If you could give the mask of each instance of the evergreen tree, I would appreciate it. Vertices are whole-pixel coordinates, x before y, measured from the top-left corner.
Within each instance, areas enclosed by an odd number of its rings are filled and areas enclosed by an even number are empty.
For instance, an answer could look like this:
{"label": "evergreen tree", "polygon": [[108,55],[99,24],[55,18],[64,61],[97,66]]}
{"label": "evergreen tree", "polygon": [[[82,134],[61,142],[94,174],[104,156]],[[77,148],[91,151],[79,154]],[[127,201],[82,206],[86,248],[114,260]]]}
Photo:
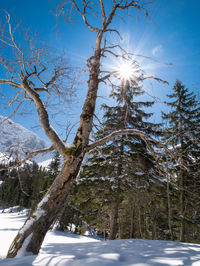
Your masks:
{"label": "evergreen tree", "polygon": [[[90,154],[87,162],[84,166],[77,185],[78,195],[74,202],[78,208],[87,213],[87,222],[91,223],[93,218],[97,229],[100,230],[100,225],[103,224],[109,234],[109,239],[115,239],[118,232],[118,237],[127,236],[124,232],[119,232],[119,210],[122,206],[122,203],[126,197],[127,193],[134,193],[134,189],[143,189],[150,186],[151,182],[155,182],[156,168],[155,161],[149,150],[146,142],[133,136],[128,135],[126,136],[120,136],[105,144],[101,147],[97,148]],[[153,105],[153,102],[135,101],[136,96],[140,96],[144,93],[134,81],[130,84],[125,84],[110,95],[116,100],[117,105],[111,107],[104,104],[102,107],[104,111],[103,122],[103,129],[96,131],[96,138],[97,140],[112,132],[120,129],[129,128],[141,130],[150,135],[158,136],[160,133],[160,125],[147,121],[152,115],[152,113],[147,113],[144,109]]]}
{"label": "evergreen tree", "polygon": [[173,93],[167,96],[172,100],[166,104],[171,107],[171,111],[167,114],[163,112],[163,119],[169,122],[164,133],[164,140],[166,140],[174,155],[172,161],[171,160],[169,171],[171,176],[170,180],[174,181],[170,183],[178,185],[178,191],[177,188],[173,198],[179,199],[178,210],[175,208],[173,215],[177,216],[174,221],[174,226],[178,225],[176,219],[180,228],[179,237],[180,241],[191,241],[195,235],[199,234],[199,230],[195,224],[197,225],[200,217],[199,206],[199,202],[197,199],[199,196],[200,174],[199,169],[200,151],[199,147],[200,133],[200,108],[198,103],[194,94],[187,89],[180,81],[177,80],[173,88]]}
{"label": "evergreen tree", "polygon": [[37,164],[33,162],[32,164],[24,164],[22,167],[11,170],[10,172],[6,170],[1,172],[1,179],[3,182],[0,187],[1,206],[6,207],[12,207],[18,205],[21,207],[24,207],[32,209],[34,208],[45,192],[44,188],[45,178],[46,173],[44,169],[39,168]]}
{"label": "evergreen tree", "polygon": [[51,162],[48,167],[48,169],[49,169],[47,174],[46,177],[44,185],[44,190],[46,191],[52,183],[58,174],[60,170],[61,162],[61,157],[57,151],[56,150],[53,154],[53,157]]}
{"label": "evergreen tree", "polygon": [[[15,168],[10,171],[5,170],[0,172],[0,178],[3,182],[0,187],[0,195],[1,203],[0,201],[1,206],[6,207],[12,207],[18,205],[25,208],[34,209],[37,204],[45,193],[57,175],[59,171],[60,163],[60,156],[56,151],[53,156],[53,159],[49,166],[49,171],[43,168],[40,168],[37,163],[33,162],[30,164],[24,164],[23,166]],[[15,162],[11,162],[8,166],[15,164]]]}

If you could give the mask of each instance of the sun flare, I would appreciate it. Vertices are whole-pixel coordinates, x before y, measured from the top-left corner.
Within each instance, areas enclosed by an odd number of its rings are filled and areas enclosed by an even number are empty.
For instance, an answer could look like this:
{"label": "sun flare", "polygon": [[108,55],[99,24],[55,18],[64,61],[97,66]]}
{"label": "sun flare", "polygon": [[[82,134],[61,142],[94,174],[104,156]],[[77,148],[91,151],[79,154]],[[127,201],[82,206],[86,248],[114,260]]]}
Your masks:
{"label": "sun flare", "polygon": [[136,63],[131,60],[132,61],[126,60],[120,60],[120,62],[118,62],[116,68],[117,78],[118,78],[123,82],[130,82],[136,79],[136,72],[138,71],[138,67]]}
{"label": "sun flare", "polygon": [[119,75],[121,79],[127,80],[131,79],[132,75],[133,77],[133,72],[134,72],[132,67],[130,63],[128,62],[124,62],[120,65],[119,70]]}

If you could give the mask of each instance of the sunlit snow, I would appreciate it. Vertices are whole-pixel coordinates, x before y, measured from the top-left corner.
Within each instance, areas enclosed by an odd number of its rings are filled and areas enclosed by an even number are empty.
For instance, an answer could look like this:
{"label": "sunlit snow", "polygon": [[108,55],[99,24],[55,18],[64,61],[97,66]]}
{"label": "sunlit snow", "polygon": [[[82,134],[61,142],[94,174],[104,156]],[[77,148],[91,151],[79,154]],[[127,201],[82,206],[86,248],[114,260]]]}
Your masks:
{"label": "sunlit snow", "polygon": [[171,266],[175,265],[196,266],[200,265],[200,245],[181,243],[169,241],[157,241],[141,239],[131,239],[107,241],[97,239],[90,237],[81,236],[64,232],[55,231],[49,231],[46,236],[39,255],[26,256],[21,258],[9,259],[4,259],[6,255],[7,250],[18,230],[23,224],[26,218],[25,214],[16,212],[10,213],[8,209],[4,213],[0,212],[0,265],[4,266],[8,265],[19,266],[25,265],[50,266],[59,266],[63,265],[72,266],[96,266],[113,265],[117,266],[121,265],[130,266]]}

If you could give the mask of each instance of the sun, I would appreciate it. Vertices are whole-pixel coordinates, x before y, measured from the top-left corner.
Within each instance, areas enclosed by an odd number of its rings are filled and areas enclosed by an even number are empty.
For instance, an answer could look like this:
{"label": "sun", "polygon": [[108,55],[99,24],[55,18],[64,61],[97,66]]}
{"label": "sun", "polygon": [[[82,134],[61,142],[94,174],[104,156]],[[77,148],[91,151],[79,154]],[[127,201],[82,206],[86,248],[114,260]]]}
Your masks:
{"label": "sun", "polygon": [[130,62],[124,62],[119,66],[119,70],[118,70],[120,78],[125,80],[129,80],[133,75],[133,70],[131,65]]}
{"label": "sun", "polygon": [[138,67],[136,63],[134,61],[130,60],[120,60],[117,64],[116,69],[115,67],[116,71],[117,78],[118,78],[123,82],[130,82],[136,79],[136,76],[138,71]]}

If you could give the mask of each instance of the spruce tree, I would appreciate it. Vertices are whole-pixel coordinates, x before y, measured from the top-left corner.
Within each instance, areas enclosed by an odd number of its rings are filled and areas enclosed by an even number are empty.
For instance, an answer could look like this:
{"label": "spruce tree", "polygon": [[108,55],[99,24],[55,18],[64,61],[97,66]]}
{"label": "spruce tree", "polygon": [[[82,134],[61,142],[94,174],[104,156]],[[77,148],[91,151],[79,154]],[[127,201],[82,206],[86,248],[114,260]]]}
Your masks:
{"label": "spruce tree", "polygon": [[179,199],[178,210],[172,215],[178,216],[173,220],[178,219],[180,228],[179,237],[180,241],[190,241],[195,235],[199,234],[196,226],[200,217],[199,208],[199,202],[197,199],[199,196],[200,174],[199,169],[200,151],[199,147],[200,133],[200,107],[193,92],[190,92],[181,82],[177,80],[173,88],[173,93],[167,96],[171,101],[166,104],[172,109],[169,113],[163,113],[163,119],[169,122],[164,132],[164,139],[168,144],[173,154],[168,172],[170,171],[171,179],[178,187],[178,192],[176,191],[175,197]]}
{"label": "spruce tree", "polygon": [[46,191],[52,183],[58,174],[60,170],[61,162],[61,157],[57,151],[54,151],[53,153],[53,157],[51,162],[50,163],[48,167],[48,172],[46,176],[45,175],[45,179],[44,188],[42,188]]}
{"label": "spruce tree", "polygon": [[[134,189],[143,189],[150,185],[151,182],[155,182],[156,168],[155,160],[149,150],[146,142],[133,136],[126,135],[118,137],[91,152],[80,176],[78,186],[78,196],[74,201],[77,205],[83,211],[90,209],[88,223],[94,218],[97,224],[96,227],[100,229],[99,224],[104,224],[104,229],[106,228],[109,233],[109,239],[115,239],[118,232],[118,237],[126,235],[118,230],[119,225],[118,222],[119,211],[125,198],[127,193],[133,193]],[[97,140],[114,131],[112,129],[118,130],[126,128],[138,129],[150,135],[158,136],[160,133],[160,125],[149,122],[148,120],[152,115],[152,113],[147,113],[144,109],[152,106],[155,102],[145,101],[136,101],[135,97],[143,95],[142,89],[133,80],[131,84],[125,84],[110,94],[116,100],[116,106],[109,106],[104,104],[102,108],[104,112],[103,119],[103,128],[98,130],[95,136]],[[89,200],[86,200],[89,195]]]}
{"label": "spruce tree", "polygon": [[34,161],[30,164],[24,164],[23,166],[15,168],[10,171],[5,170],[1,172],[1,179],[3,182],[0,187],[0,196],[3,207],[12,207],[17,205],[21,207],[32,209],[34,208],[45,192],[44,187],[46,171],[44,169],[40,169],[38,165]]}

